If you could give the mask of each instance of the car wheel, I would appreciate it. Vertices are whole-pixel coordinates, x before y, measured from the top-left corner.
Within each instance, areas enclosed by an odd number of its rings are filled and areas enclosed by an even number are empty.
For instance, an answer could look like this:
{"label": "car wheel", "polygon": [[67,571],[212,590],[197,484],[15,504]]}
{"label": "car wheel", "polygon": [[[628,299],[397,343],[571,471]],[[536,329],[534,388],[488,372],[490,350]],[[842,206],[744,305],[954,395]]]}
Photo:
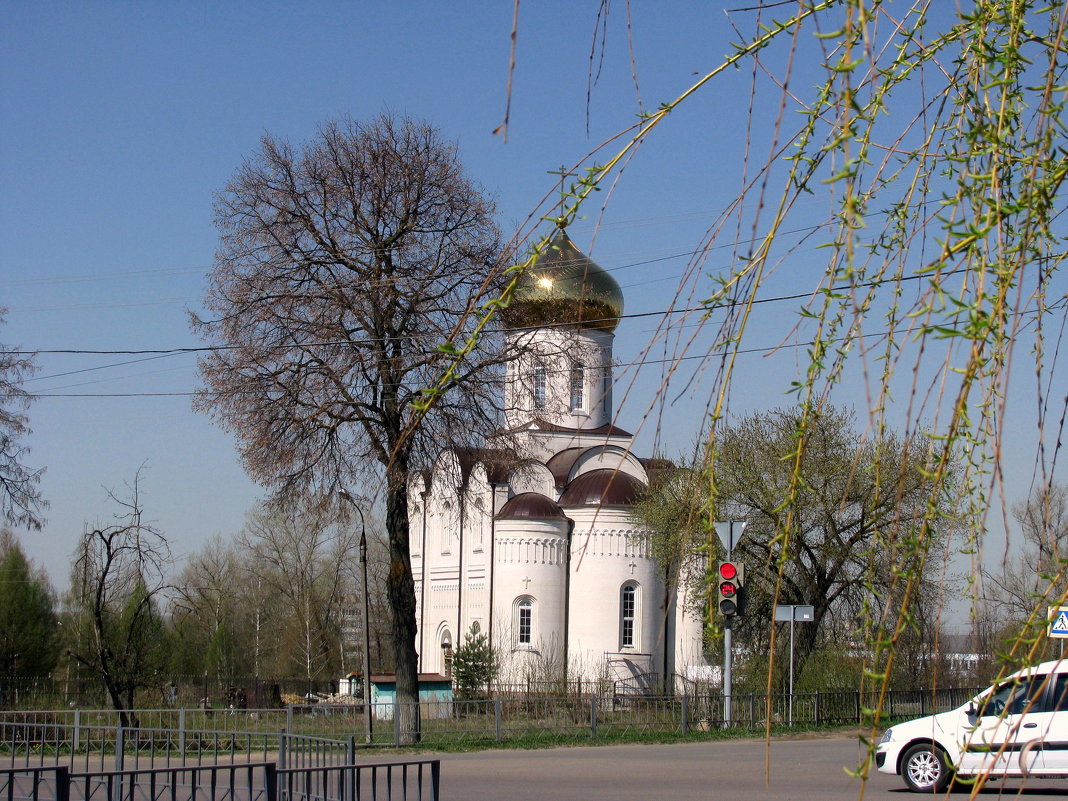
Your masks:
{"label": "car wheel", "polygon": [[930,792],[937,793],[944,790],[952,777],[952,770],[947,764],[944,753],[932,743],[921,743],[910,748],[903,757],[901,773],[909,789],[915,792]]}

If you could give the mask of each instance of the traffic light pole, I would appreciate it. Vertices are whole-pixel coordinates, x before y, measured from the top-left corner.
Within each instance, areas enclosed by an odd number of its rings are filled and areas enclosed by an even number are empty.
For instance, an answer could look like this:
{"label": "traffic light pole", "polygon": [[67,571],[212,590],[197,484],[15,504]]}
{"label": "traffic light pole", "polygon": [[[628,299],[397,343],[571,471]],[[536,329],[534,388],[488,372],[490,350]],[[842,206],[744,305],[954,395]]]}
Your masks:
{"label": "traffic light pole", "polygon": [[724,717],[724,727],[730,727],[732,723],[732,617],[726,617],[724,621],[724,660],[723,683]]}
{"label": "traffic light pole", "polygon": [[[724,724],[726,728],[732,725],[732,618],[741,611],[742,598],[740,593],[744,580],[742,566],[733,562],[734,546],[746,527],[746,521],[726,521],[714,523],[714,529],[723,543],[726,553],[726,561],[720,563],[718,573],[718,606],[714,607],[724,616],[723,626],[724,634],[723,645],[724,649],[723,678]],[[710,615],[712,608],[712,601],[710,597]]]}
{"label": "traffic light pole", "polygon": [[794,646],[795,614],[791,609],[790,632],[790,650],[789,697],[788,726],[793,727],[794,680]]}
{"label": "traffic light pole", "polygon": [[[724,706],[724,727],[729,728],[732,724],[732,616],[726,616],[724,620],[724,661],[723,684]],[[728,560],[733,560],[734,532],[733,534],[734,521],[728,522],[729,538],[727,553]]]}

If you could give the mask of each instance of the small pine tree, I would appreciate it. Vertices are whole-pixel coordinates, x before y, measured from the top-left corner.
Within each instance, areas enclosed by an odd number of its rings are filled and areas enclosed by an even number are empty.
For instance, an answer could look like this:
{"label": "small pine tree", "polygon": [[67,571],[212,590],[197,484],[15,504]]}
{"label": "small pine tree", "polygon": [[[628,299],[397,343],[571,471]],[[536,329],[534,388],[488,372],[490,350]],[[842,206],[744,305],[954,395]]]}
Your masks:
{"label": "small pine tree", "polygon": [[469,700],[484,696],[489,684],[497,674],[498,661],[487,635],[481,632],[478,622],[474,622],[464,640],[454,651],[452,665],[452,675],[456,696],[459,700]]}

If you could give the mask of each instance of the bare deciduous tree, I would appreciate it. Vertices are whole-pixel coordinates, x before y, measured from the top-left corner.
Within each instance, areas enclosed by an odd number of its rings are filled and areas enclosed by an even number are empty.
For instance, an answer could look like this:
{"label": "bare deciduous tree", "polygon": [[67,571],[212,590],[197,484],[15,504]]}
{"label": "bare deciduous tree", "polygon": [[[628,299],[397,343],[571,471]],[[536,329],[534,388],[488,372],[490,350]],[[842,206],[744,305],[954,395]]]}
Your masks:
{"label": "bare deciduous tree", "polygon": [[164,575],[170,560],[169,547],[163,535],[143,519],[138,475],[130,486],[128,496],[123,498],[109,491],[109,499],[118,506],[112,525],[85,531],[76,556],[68,602],[67,624],[69,629],[70,656],[99,676],[124,726],[137,726],[137,719],[130,711],[135,708],[137,690],[151,686],[162,664],[166,648],[164,625],[157,601],[165,586]]}
{"label": "bare deciduous tree", "polygon": [[[176,674],[214,677],[231,683],[243,676],[301,677],[318,681],[344,674],[360,666],[362,620],[358,620],[361,592],[358,552],[359,528],[353,526],[348,505],[335,502],[334,507],[266,505],[252,510],[242,531],[233,538],[216,537],[190,556],[174,584],[169,618],[177,645],[168,664]],[[388,545],[380,534],[381,524],[370,518],[368,559],[372,670],[390,672],[393,658],[389,640],[389,616],[384,590],[388,569]]]}
{"label": "bare deciduous tree", "polygon": [[1002,623],[994,631],[1003,633],[1011,625],[1018,627],[1027,622],[1039,629],[1046,627],[1045,613],[1046,607],[1063,605],[1068,594],[1068,486],[1053,483],[1036,488],[1028,499],[1013,506],[1012,515],[1022,536],[1018,558],[1004,559],[1000,570],[985,571],[983,577],[985,614]]}
{"label": "bare deciduous tree", "polygon": [[[37,487],[44,469],[31,469],[22,462],[29,449],[20,443],[30,432],[26,412],[31,399],[22,387],[24,381],[36,371],[33,359],[19,352],[0,345],[0,516],[10,523],[40,530],[43,522],[40,513],[45,505]],[[7,310],[0,308],[0,325]]]}
{"label": "bare deciduous tree", "polygon": [[267,135],[218,198],[215,217],[222,238],[205,303],[211,318],[194,320],[194,326],[216,349],[199,365],[205,388],[195,404],[236,435],[247,471],[257,480],[283,494],[304,491],[330,493],[351,483],[367,496],[381,480],[391,561],[387,584],[400,701],[402,742],[418,740],[416,627],[414,583],[410,565],[407,476],[443,446],[497,424],[494,367],[501,357],[475,354],[449,380],[428,414],[420,416],[412,405],[440,375],[450,355],[442,343],[453,341],[476,306],[492,295],[484,278],[496,260],[499,246],[491,201],[463,174],[455,148],[427,124],[383,115],[370,123],[330,122],[299,149]]}
{"label": "bare deciduous tree", "polygon": [[1049,580],[1059,576],[1063,578],[1068,555],[1068,485],[1053,483],[1037,488],[1028,500],[1013,507],[1013,517],[1020,526],[1026,545],[1030,552],[1030,561],[1035,573]]}
{"label": "bare deciduous tree", "polygon": [[296,675],[296,670],[307,679],[323,678],[340,669],[339,644],[340,612],[351,570],[345,570],[356,561],[357,534],[333,524],[314,508],[259,509],[251,513],[239,540],[240,547],[247,553],[243,568],[256,584],[266,589],[278,608],[273,609],[274,631],[286,647],[276,657],[275,670],[287,675]]}
{"label": "bare deciduous tree", "polygon": [[253,673],[257,652],[255,638],[256,586],[247,582],[243,564],[233,543],[215,538],[190,557],[177,579],[171,606],[171,625],[175,636],[182,644],[170,661],[172,669],[182,674],[208,674],[228,679]]}

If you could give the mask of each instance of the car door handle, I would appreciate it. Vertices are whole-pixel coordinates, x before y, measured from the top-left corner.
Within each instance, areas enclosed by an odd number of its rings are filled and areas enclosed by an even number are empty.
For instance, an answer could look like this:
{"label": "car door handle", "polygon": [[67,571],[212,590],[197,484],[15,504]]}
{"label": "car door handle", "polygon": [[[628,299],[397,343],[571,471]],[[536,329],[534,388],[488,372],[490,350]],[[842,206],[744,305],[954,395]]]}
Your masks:
{"label": "car door handle", "polygon": [[1025,723],[1022,728],[1036,728],[1038,724],[1036,723],[1030,722],[1032,723]]}

